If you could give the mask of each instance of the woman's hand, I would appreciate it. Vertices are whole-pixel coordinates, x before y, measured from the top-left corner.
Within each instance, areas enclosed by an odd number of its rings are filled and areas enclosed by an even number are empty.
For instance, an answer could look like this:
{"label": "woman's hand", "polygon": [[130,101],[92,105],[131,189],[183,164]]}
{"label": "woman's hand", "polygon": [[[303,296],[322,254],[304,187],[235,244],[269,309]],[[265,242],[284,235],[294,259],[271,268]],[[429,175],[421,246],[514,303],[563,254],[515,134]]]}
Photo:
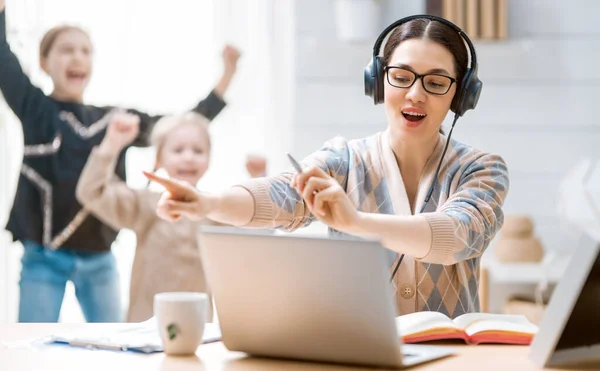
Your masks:
{"label": "woman's hand", "polygon": [[157,215],[163,219],[173,222],[179,220],[182,216],[194,221],[198,221],[206,218],[209,213],[217,208],[218,202],[218,197],[198,191],[195,187],[186,182],[177,180],[164,178],[152,173],[144,172],[144,174],[149,180],[160,184],[167,190],[162,195],[157,206]]}
{"label": "woman's hand", "polygon": [[342,232],[355,234],[359,233],[359,223],[360,215],[348,197],[344,190],[338,182],[318,167],[311,167],[296,176],[293,180],[291,185],[298,190],[304,199],[312,214],[318,219],[332,228]]}

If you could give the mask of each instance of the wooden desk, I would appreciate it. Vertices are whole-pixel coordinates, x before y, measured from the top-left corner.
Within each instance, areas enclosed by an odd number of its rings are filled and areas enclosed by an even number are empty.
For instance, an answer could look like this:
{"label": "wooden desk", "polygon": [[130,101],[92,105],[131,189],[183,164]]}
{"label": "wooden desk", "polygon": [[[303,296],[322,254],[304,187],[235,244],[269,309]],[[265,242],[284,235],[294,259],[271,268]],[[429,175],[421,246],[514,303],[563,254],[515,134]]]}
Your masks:
{"label": "wooden desk", "polygon": [[[129,370],[176,370],[180,371],[193,370],[324,370],[356,370],[360,368],[302,362],[271,360],[248,357],[242,353],[228,351],[222,343],[205,344],[199,347],[195,357],[170,357],[161,353],[145,355],[128,352],[117,352],[101,350],[88,350],[59,345],[46,345],[29,342],[54,333],[83,329],[87,327],[102,326],[107,329],[116,328],[120,324],[0,324],[0,371],[24,370],[80,370],[84,371],[101,370],[106,371]],[[458,350],[457,355],[409,369],[422,371],[431,370],[459,370],[463,371],[476,370],[500,370],[504,371],[531,370],[538,370],[527,357],[529,347],[519,346],[496,346],[488,345],[468,346],[452,344]]]}

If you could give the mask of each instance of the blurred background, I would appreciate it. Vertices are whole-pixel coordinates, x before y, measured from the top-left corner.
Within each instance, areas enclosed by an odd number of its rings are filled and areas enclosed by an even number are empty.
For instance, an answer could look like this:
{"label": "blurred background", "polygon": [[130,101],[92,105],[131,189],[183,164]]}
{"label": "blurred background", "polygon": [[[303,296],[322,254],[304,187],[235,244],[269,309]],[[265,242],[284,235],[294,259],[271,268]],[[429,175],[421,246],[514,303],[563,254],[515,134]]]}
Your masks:
{"label": "blurred background", "polygon": [[[49,27],[66,22],[81,25],[91,33],[95,49],[95,71],[85,98],[88,104],[138,108],[151,113],[179,112],[190,107],[211,90],[221,73],[220,53],[225,43],[231,43],[242,51],[237,73],[226,96],[227,107],[210,126],[214,146],[210,171],[200,184],[200,189],[217,190],[248,177],[244,165],[247,154],[261,154],[267,158],[269,174],[287,168],[286,151],[303,158],[336,134],[352,139],[370,135],[386,127],[384,111],[363,94],[363,69],[371,57],[374,40],[384,27],[403,16],[431,12],[458,22],[474,40],[484,89],[476,110],[467,112],[457,123],[453,136],[471,146],[503,156],[509,166],[511,185],[504,211],[517,226],[528,225],[524,233],[511,234],[510,227],[500,233],[484,256],[486,308],[494,312],[517,310],[509,305],[528,305],[534,311],[542,307],[575,247],[581,231],[572,220],[584,214],[584,222],[600,226],[600,218],[587,208],[600,204],[600,170],[596,171],[600,150],[600,124],[594,115],[600,92],[600,15],[600,3],[592,0],[382,0],[174,0],[170,2],[151,0],[7,0],[8,40],[33,82],[49,91],[51,82],[39,69],[37,53],[40,38]],[[12,201],[22,154],[21,128],[3,101],[0,105],[0,224],[5,225]],[[10,234],[0,230],[0,321],[16,321],[21,245],[12,242]],[[123,301],[125,306],[136,236],[123,230],[112,248],[117,255],[122,283]],[[128,181],[134,187],[146,186],[140,171],[153,168],[153,150],[133,148],[127,153]],[[69,286],[61,315],[61,322],[82,322],[83,318]],[[323,233],[324,227],[316,225],[311,232]]]}

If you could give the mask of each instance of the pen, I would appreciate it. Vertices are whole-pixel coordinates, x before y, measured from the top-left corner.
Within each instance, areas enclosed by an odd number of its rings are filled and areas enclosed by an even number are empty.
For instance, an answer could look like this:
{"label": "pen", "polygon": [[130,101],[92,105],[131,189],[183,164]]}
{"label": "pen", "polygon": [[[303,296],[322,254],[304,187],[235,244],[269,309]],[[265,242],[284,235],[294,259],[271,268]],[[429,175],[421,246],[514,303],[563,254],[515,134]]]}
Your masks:
{"label": "pen", "polygon": [[[287,153],[287,155],[292,165],[298,173],[299,174],[303,173],[302,167],[301,166],[297,160],[296,161],[290,153]],[[312,194],[315,195],[318,193],[318,190],[313,190]]]}
{"label": "pen", "polygon": [[292,165],[298,173],[302,173],[303,171],[301,165],[294,159],[290,153],[287,153],[288,158],[292,164]]}

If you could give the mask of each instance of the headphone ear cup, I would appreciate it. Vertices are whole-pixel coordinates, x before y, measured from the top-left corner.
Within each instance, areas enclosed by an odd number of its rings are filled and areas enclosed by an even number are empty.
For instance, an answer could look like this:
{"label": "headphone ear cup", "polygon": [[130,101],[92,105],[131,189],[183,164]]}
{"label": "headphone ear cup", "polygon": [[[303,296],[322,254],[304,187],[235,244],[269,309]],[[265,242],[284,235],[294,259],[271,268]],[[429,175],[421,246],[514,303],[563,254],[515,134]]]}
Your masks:
{"label": "headphone ear cup", "polygon": [[375,60],[375,95],[374,104],[380,104],[384,102],[384,73],[380,57],[376,57]]}
{"label": "headphone ear cup", "polygon": [[471,77],[471,79],[462,102],[461,112],[464,114],[467,110],[471,110],[475,108],[478,102],[481,92],[483,83],[479,80],[476,75]]}
{"label": "headphone ear cup", "polygon": [[463,98],[465,94],[465,91],[468,87],[470,79],[471,73],[470,69],[468,69],[465,74],[459,86],[457,86],[456,92],[451,105],[451,110],[456,114],[462,116],[463,111],[462,110],[462,106]]}
{"label": "headphone ear cup", "polygon": [[460,88],[457,93],[451,105],[451,110],[456,113],[459,117],[463,116],[466,111],[473,109],[476,107],[482,88],[482,82],[478,79],[476,70],[468,69],[466,73]]}
{"label": "headphone ear cup", "polygon": [[376,77],[375,79],[374,63],[372,58],[369,63],[364,69],[364,89],[365,95],[370,97],[375,98],[375,83]]}

